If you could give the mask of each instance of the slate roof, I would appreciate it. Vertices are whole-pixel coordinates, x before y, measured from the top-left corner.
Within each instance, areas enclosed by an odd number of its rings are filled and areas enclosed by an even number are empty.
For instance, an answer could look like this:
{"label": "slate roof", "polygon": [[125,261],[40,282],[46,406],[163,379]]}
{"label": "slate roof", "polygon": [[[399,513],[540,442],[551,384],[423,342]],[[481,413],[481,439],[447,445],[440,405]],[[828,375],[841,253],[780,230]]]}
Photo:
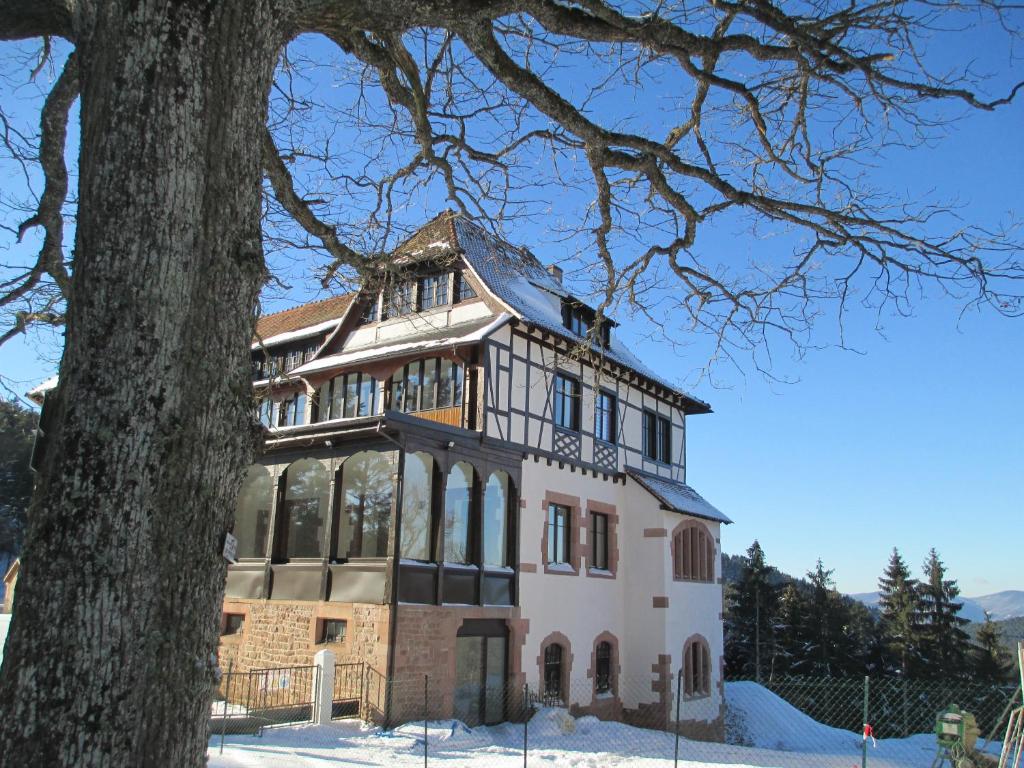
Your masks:
{"label": "slate roof", "polygon": [[673,511],[727,524],[733,521],[708,502],[692,488],[684,483],[655,475],[632,468],[627,468],[626,472],[664,505]]}
{"label": "slate roof", "polygon": [[292,332],[332,320],[341,319],[356,294],[350,293],[304,304],[282,311],[262,316],[258,319],[256,329],[257,336],[265,340],[278,335]]}
{"label": "slate roof", "polygon": [[[447,211],[428,223],[395,249],[394,254],[416,259],[440,256],[448,252],[460,251],[471,268],[497,297],[521,319],[574,342],[584,339],[563,326],[560,300],[573,296],[529,250],[513,246],[490,233],[458,213]],[[593,347],[594,352],[635,371],[665,388],[680,395],[688,401],[688,413],[710,413],[710,406],[661,377],[643,363],[612,333],[610,349]]]}

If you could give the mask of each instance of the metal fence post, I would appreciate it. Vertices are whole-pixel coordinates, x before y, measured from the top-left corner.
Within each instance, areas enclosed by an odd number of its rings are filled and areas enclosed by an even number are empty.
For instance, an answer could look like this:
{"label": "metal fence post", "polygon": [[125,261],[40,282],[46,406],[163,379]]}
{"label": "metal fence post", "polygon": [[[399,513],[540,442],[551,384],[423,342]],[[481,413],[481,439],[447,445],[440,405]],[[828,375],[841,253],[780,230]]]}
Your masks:
{"label": "metal fence post", "polygon": [[429,675],[424,674],[424,706],[423,710],[424,720],[423,730],[424,742],[424,768],[427,768],[428,762],[428,699]]}
{"label": "metal fence post", "polygon": [[523,768],[527,768],[528,742],[528,724],[532,712],[532,708],[530,700],[529,687],[528,683],[524,685],[524,716],[523,739]]}
{"label": "metal fence post", "polygon": [[224,701],[224,709],[222,721],[220,748],[220,754],[223,754],[227,718],[228,714],[229,696],[231,680],[232,660],[228,661],[227,679],[225,684]]}
{"label": "metal fence post", "polygon": [[679,752],[681,712],[681,701],[683,669],[680,669],[677,675],[676,713],[674,731],[675,729],[674,752],[674,768],[678,768]]}
{"label": "metal fence post", "polygon": [[862,755],[862,768],[866,768],[867,764],[867,746],[869,730],[869,692],[870,678],[866,675],[864,679],[863,724]]}

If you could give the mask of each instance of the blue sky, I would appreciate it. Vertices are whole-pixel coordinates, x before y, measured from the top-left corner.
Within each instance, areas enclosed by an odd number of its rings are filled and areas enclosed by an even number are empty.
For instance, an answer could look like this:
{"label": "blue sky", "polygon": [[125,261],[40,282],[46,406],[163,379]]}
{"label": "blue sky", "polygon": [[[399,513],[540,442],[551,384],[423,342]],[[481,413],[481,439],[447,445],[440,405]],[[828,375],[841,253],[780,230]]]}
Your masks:
{"label": "blue sky", "polygon": [[[857,353],[832,349],[810,352],[803,360],[779,360],[775,372],[796,382],[783,385],[725,367],[715,370],[715,384],[696,376],[708,358],[702,339],[677,354],[643,337],[645,328],[627,319],[620,330],[658,370],[712,404],[716,413],[689,419],[688,476],[690,483],[737,522],[722,533],[725,552],[740,553],[757,537],[773,565],[799,576],[820,556],[844,592],[872,591],[894,545],[916,570],[934,545],[967,596],[1024,588],[1019,551],[1024,522],[1021,487],[1024,463],[1024,423],[1019,402],[1024,378],[1024,321],[975,312],[959,316],[956,302],[933,295],[916,302],[912,318],[881,316],[884,335],[876,332],[874,315],[854,311],[845,327]],[[1024,121],[1024,102],[992,114],[975,114],[960,122],[943,141],[910,152],[890,153],[873,174],[875,182],[911,200],[956,196],[965,219],[992,222],[1020,209],[1024,150],[1019,139]],[[54,338],[28,343],[17,339],[0,349],[0,373],[27,389],[53,372]],[[541,234],[555,222],[542,220],[516,238],[546,261],[559,260],[565,253]],[[290,292],[267,303],[270,312],[310,296],[308,286],[297,282]],[[711,233],[707,242],[725,245],[733,233]],[[440,198],[429,216],[448,205]],[[752,240],[746,250],[756,252],[762,245]]]}

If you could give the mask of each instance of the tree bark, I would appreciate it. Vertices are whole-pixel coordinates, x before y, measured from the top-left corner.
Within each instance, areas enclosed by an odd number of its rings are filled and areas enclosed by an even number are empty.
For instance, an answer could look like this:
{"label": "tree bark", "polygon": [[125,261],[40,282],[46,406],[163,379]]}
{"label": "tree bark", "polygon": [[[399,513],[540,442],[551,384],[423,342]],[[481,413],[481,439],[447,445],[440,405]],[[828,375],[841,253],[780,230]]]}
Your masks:
{"label": "tree bark", "polygon": [[233,516],[234,499],[254,446],[249,357],[257,297],[265,275],[260,234],[261,146],[273,68],[280,48],[281,1],[83,3],[75,4],[74,26],[81,86],[81,151],[74,277],[59,386],[47,403],[49,435],[29,524],[13,619],[0,678],[0,766],[203,766],[225,567],[220,550]]}

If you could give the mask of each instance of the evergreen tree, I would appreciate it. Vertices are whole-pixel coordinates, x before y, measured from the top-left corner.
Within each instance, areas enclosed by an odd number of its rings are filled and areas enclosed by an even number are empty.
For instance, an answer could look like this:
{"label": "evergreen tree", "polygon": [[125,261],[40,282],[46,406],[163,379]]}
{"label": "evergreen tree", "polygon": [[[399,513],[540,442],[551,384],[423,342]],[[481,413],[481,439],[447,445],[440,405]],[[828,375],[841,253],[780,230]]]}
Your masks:
{"label": "evergreen tree", "polygon": [[746,553],[740,575],[731,593],[727,608],[725,628],[726,638],[726,665],[731,673],[761,679],[769,665],[773,638],[774,617],[777,607],[778,589],[769,582],[771,568],[767,565],[764,554],[759,542],[755,540]]}
{"label": "evergreen tree", "polygon": [[984,622],[978,630],[975,639],[975,644],[972,650],[972,658],[974,674],[978,679],[988,682],[997,682],[1006,680],[1010,675],[1012,667],[1011,658],[1009,653],[1002,643],[998,626],[992,621],[990,613],[986,611]]}
{"label": "evergreen tree", "polygon": [[967,663],[969,648],[969,639],[963,627],[970,622],[958,615],[964,603],[955,601],[961,592],[955,580],[945,578],[945,567],[933,547],[924,564],[924,578],[919,587],[921,602],[922,632],[922,652],[925,676],[946,677],[963,675],[968,672]]}
{"label": "evergreen tree", "polygon": [[910,571],[898,550],[894,548],[888,565],[878,583],[880,594],[879,606],[881,613],[879,628],[885,652],[885,671],[897,672],[905,677],[910,675],[915,667],[919,666],[919,652],[921,628],[921,601],[918,581],[911,577]]}
{"label": "evergreen tree", "polygon": [[806,600],[794,582],[789,582],[782,591],[778,601],[778,609],[773,631],[774,642],[770,672],[771,676],[801,673],[806,663],[807,653],[807,644],[804,631],[806,624]]}
{"label": "evergreen tree", "polygon": [[835,588],[831,569],[825,569],[819,557],[814,571],[807,572],[810,588],[804,625],[806,655],[801,666],[806,673],[817,676],[832,676],[842,673],[842,661],[849,653],[849,640],[846,630],[849,620],[849,612]]}
{"label": "evergreen tree", "polygon": [[842,671],[844,675],[884,674],[886,665],[886,650],[880,631],[878,622],[870,609],[861,603],[846,596],[841,596],[842,610],[846,617],[846,629],[843,635],[846,647],[845,660],[841,658]]}

